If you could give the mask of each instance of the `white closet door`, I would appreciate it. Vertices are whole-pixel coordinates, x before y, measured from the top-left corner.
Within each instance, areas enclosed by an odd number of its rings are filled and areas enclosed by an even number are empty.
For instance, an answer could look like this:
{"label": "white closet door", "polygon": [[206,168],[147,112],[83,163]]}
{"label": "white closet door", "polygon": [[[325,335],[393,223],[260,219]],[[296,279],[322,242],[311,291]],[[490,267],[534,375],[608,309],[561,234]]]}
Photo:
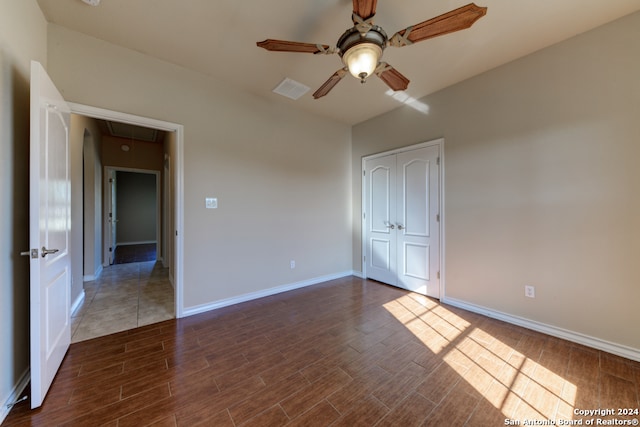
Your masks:
{"label": "white closet door", "polygon": [[385,283],[396,284],[396,257],[397,236],[395,228],[396,186],[396,160],[394,155],[367,160],[365,168],[365,177],[367,181],[366,200],[367,208],[366,229],[367,235],[366,248],[367,276]]}
{"label": "white closet door", "polygon": [[373,158],[365,160],[365,260],[367,277],[376,280],[433,297],[439,298],[439,276],[438,271],[440,262],[439,233],[439,145],[432,145],[424,147]]}
{"label": "white closet door", "polygon": [[434,297],[439,298],[439,281],[437,277],[439,262],[439,228],[437,223],[438,207],[438,167],[437,163],[439,147],[432,146],[397,154],[397,204],[396,208],[397,252],[398,256],[397,269],[397,286]]}

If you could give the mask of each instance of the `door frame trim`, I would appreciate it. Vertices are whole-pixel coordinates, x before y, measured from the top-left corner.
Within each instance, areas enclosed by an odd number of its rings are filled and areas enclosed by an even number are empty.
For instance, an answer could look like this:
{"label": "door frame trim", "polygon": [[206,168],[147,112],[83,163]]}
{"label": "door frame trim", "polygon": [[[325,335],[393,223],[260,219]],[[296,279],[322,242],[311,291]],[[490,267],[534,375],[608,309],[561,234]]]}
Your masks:
{"label": "door frame trim", "polygon": [[98,119],[114,121],[171,132],[175,132],[176,147],[174,162],[175,182],[174,209],[175,215],[174,220],[176,233],[173,250],[175,262],[174,268],[175,302],[175,314],[176,318],[184,317],[183,257],[184,203],[184,125],[156,119],[76,103],[68,102],[72,113]]}
{"label": "door frame trim", "polygon": [[[444,200],[445,196],[444,173],[444,138],[439,138],[408,146],[399,148],[373,154],[362,157],[361,168],[361,177],[363,177],[366,169],[366,161],[380,157],[401,153],[427,147],[438,146],[440,159],[439,170],[439,193],[438,197],[440,214],[439,231],[439,262],[440,280],[439,284],[440,296],[441,301],[445,296],[445,217]],[[367,279],[367,268],[364,259],[366,255],[366,230],[365,221],[367,180],[362,178],[361,191],[361,253],[362,277]]]}

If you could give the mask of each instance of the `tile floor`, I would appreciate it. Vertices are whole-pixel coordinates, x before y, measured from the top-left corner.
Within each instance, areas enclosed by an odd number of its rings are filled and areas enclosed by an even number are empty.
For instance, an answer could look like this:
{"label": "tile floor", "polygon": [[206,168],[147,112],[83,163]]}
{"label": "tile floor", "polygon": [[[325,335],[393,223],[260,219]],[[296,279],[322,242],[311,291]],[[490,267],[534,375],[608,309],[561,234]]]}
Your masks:
{"label": "tile floor", "polygon": [[84,283],[85,295],[85,301],[72,315],[72,343],[86,340],[174,318],[174,290],[168,278],[168,269],[162,267],[160,262],[151,261],[116,265],[105,268],[97,280]]}

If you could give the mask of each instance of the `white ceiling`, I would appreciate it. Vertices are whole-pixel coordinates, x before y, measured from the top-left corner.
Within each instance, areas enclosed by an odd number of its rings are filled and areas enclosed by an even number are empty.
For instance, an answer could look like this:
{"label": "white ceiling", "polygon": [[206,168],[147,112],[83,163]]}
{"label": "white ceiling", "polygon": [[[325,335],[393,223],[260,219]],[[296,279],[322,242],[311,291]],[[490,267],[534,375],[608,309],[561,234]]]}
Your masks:
{"label": "white ceiling", "polygon": [[[310,95],[342,65],[339,57],[298,53],[269,52],[257,47],[255,42],[270,38],[334,45],[339,37],[351,25],[352,0],[102,0],[99,6],[93,8],[79,0],[37,0],[47,20],[68,28],[205,74],[234,85],[240,89],[350,124],[357,123],[399,107],[403,100],[389,96],[387,86],[375,77],[363,85],[348,75],[324,98],[315,101]],[[383,58],[412,81],[402,99],[419,98],[490,69],[640,9],[639,0],[476,0],[476,4],[488,7],[487,14],[468,29],[401,48],[387,47]],[[471,0],[378,0],[375,22],[390,35],[401,29],[467,4]],[[286,76],[312,88],[297,102],[270,92]]]}

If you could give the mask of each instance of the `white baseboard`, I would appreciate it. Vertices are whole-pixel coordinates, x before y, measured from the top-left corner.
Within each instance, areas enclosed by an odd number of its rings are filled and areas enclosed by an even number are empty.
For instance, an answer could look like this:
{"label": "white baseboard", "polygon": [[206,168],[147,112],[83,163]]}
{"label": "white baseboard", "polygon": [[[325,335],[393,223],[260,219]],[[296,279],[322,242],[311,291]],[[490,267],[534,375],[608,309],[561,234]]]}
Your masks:
{"label": "white baseboard", "polygon": [[30,368],[27,368],[25,372],[22,375],[10,394],[6,399],[0,408],[0,424],[2,424],[9,413],[11,409],[10,405],[18,400],[25,389],[29,383],[30,379]]}
{"label": "white baseboard", "polygon": [[529,329],[590,347],[633,360],[640,362],[640,350],[623,345],[611,342],[576,332],[517,316],[495,310],[453,298],[445,297],[441,299],[441,303],[448,304],[469,311]]}
{"label": "white baseboard", "polygon": [[103,270],[103,266],[99,264],[98,268],[95,273],[91,275],[87,275],[83,276],[83,281],[85,282],[94,281],[98,279],[101,274]]}
{"label": "white baseboard", "polygon": [[79,295],[73,303],[71,307],[71,317],[82,304],[84,301],[85,297],[85,293],[84,288]]}
{"label": "white baseboard", "polygon": [[352,275],[362,279],[365,279],[364,273],[360,271],[352,271]]}
{"label": "white baseboard", "polygon": [[263,290],[242,295],[192,307],[185,308],[183,312],[183,317],[185,317],[213,310],[240,303],[297,289],[322,283],[327,281],[341,278],[353,275],[353,271],[338,273],[314,278],[294,283],[284,285]]}

